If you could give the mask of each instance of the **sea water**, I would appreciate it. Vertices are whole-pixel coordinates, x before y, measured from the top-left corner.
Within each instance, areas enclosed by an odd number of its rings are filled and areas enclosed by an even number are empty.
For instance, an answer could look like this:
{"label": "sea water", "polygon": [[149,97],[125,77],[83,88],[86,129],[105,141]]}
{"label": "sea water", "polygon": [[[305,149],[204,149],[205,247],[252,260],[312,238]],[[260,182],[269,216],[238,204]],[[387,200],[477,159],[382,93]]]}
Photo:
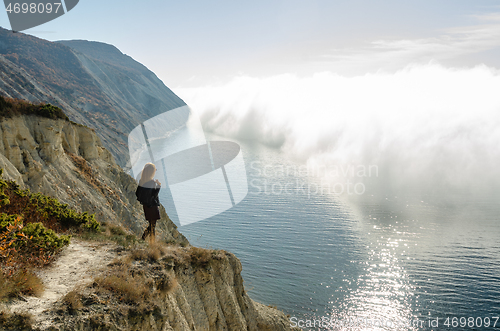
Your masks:
{"label": "sea water", "polygon": [[465,192],[456,195],[453,203],[443,203],[431,195],[424,199],[410,196],[367,196],[353,201],[348,195],[329,190],[317,190],[318,178],[300,173],[301,165],[286,158],[279,150],[248,142],[239,141],[244,155],[250,192],[243,201],[228,211],[208,219],[178,228],[194,246],[227,250],[235,254],[241,261],[245,288],[252,299],[265,304],[275,306],[288,314],[291,324],[317,330],[360,329],[388,330],[455,329],[492,329],[500,315],[500,210],[497,196],[472,197]]}

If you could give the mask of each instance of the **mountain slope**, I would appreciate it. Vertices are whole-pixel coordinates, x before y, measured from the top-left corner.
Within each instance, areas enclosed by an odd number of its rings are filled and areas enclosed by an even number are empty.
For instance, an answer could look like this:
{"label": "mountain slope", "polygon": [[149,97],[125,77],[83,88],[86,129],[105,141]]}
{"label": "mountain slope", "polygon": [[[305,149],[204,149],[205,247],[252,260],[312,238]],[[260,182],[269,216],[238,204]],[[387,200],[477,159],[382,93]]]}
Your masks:
{"label": "mountain slope", "polygon": [[71,41],[51,42],[21,33],[14,33],[0,27],[0,95],[37,102],[48,102],[61,107],[71,120],[94,128],[106,147],[113,155],[120,166],[125,167],[128,160],[127,136],[130,130],[148,118],[185,104],[148,69],[128,56],[123,54],[113,46],[101,43],[82,41]]}

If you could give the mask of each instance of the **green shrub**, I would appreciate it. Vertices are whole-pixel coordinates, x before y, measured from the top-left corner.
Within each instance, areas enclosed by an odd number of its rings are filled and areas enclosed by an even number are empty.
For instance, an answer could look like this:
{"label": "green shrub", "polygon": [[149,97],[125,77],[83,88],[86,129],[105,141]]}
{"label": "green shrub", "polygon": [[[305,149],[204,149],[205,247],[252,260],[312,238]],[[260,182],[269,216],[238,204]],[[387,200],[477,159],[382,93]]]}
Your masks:
{"label": "green shrub", "polygon": [[[19,185],[13,181],[6,181],[0,178],[0,208],[0,212],[5,212],[8,214],[20,214],[24,216],[24,223],[33,223],[42,222],[45,227],[58,231],[62,230],[66,230],[72,227],[80,228],[86,231],[99,232],[100,228],[99,222],[95,219],[95,215],[87,212],[79,213],[72,209],[66,204],[60,203],[57,199],[46,196],[40,193],[31,193],[28,189],[24,190],[20,189]],[[0,177],[3,173],[3,169],[0,168]]]}
{"label": "green shrub", "polygon": [[10,200],[8,196],[5,193],[1,192],[0,195],[0,206],[4,206],[10,204]]}
{"label": "green shrub", "polygon": [[4,232],[9,224],[14,224],[18,218],[20,216],[18,215],[8,215],[4,213],[0,213],[0,232]]}
{"label": "green shrub", "polygon": [[0,117],[11,117],[17,115],[34,115],[54,119],[63,119],[69,122],[69,119],[63,111],[62,109],[53,105],[49,104],[42,103],[38,104],[34,104],[24,100],[9,98],[5,98],[0,95]]}
{"label": "green shrub", "polygon": [[33,194],[28,190],[23,190],[13,181],[6,181],[1,178],[4,169],[0,169],[0,300],[20,294],[37,295],[43,291],[43,284],[34,271],[35,268],[43,267],[53,261],[56,254],[70,242],[70,236],[64,235],[58,235],[55,231],[65,230],[76,227],[85,233],[94,233],[100,231],[100,224],[95,220],[95,216],[87,213],[79,213],[70,208],[65,204],[61,204],[57,199],[51,198],[39,193]]}
{"label": "green shrub", "polygon": [[81,227],[86,230],[97,232],[100,230],[100,225],[95,218],[95,214],[88,214],[88,212],[79,213],[68,207],[68,204],[62,204],[56,199],[48,197],[40,193],[36,193],[30,195],[30,201],[44,217],[54,217],[63,226],[67,228],[72,227]]}
{"label": "green shrub", "polygon": [[68,118],[60,108],[52,105],[50,104],[44,104],[39,107],[37,111],[35,111],[35,114],[40,116],[49,118],[54,119],[60,118],[68,120]]}
{"label": "green shrub", "polygon": [[44,227],[42,223],[30,223],[22,228],[22,233],[29,238],[30,244],[47,251],[56,251],[69,244],[70,242],[70,237],[65,235],[58,236],[53,230],[47,229]]}

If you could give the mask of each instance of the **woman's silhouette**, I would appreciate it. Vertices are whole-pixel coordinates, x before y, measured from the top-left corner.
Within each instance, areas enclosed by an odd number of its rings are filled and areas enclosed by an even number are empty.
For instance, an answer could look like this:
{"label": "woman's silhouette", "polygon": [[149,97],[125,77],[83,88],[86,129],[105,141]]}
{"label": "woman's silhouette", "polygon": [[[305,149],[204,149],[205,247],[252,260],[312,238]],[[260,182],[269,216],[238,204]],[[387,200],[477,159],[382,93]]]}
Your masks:
{"label": "woman's silhouette", "polygon": [[160,190],[161,184],[158,180],[153,179],[157,169],[153,163],[147,163],[143,169],[136,193],[137,198],[143,206],[145,217],[149,224],[142,236],[143,241],[149,234],[151,240],[154,241],[155,237],[155,231],[156,221],[160,218],[158,194]]}

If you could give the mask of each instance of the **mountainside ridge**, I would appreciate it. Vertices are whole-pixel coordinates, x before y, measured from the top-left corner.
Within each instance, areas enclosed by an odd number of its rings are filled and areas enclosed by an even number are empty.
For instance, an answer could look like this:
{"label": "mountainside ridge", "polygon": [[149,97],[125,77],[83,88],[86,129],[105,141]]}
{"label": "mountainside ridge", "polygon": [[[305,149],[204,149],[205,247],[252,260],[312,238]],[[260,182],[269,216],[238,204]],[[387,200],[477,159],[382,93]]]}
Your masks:
{"label": "mountainside ridge", "polygon": [[184,102],[177,96],[151,71],[128,56],[123,54],[114,46],[98,42],[78,41],[68,41],[52,42],[21,33],[14,33],[0,27],[0,95],[36,102],[47,102],[61,107],[71,120],[94,128],[106,148],[111,151],[117,163],[122,167],[126,167],[128,160],[128,133],[135,127],[147,119],[174,108],[185,106]]}

